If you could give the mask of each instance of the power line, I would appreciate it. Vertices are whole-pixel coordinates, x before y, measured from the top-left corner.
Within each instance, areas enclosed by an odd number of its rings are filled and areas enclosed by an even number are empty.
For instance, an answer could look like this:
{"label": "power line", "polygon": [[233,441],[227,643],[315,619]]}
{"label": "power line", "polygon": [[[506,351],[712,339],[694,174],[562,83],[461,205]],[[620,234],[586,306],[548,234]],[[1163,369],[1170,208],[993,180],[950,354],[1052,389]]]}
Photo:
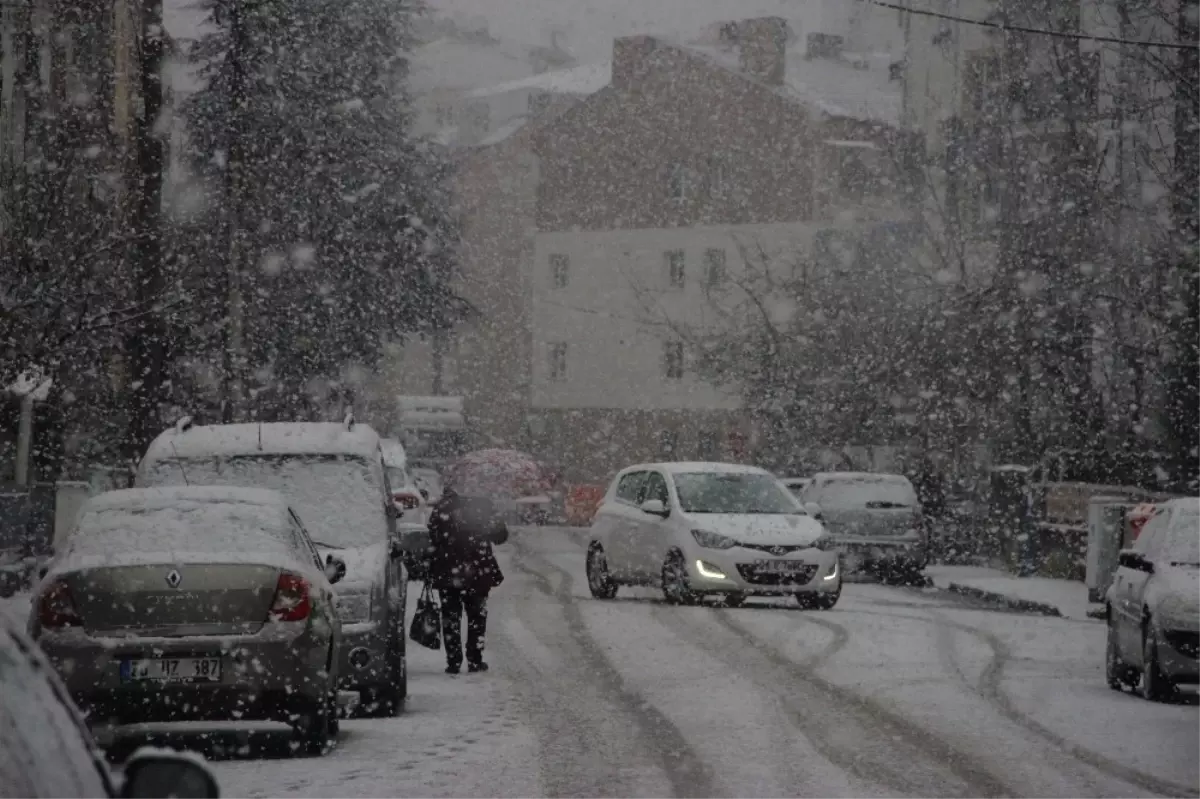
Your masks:
{"label": "power line", "polygon": [[1052,37],[1144,47],[1155,47],[1182,50],[1191,50],[1200,48],[1200,43],[1190,44],[1134,40],[1112,37],[1035,28],[977,19],[972,19],[924,9],[916,9],[903,5],[882,0],[866,0],[874,5],[919,16],[925,16],[948,21],[1005,31],[1042,35]]}

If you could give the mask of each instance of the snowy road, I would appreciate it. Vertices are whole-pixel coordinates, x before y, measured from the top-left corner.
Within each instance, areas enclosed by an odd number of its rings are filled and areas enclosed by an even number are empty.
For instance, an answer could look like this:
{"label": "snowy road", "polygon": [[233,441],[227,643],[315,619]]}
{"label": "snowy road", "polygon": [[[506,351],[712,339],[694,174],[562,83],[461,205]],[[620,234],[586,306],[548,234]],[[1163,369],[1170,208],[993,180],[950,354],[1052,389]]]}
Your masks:
{"label": "snowy road", "polygon": [[232,758],[214,764],[226,796],[524,796],[544,795],[707,796],[1125,796],[1198,794],[1200,730],[1196,705],[1156,705],[1108,690],[1102,676],[1104,625],[1094,621],[1045,618],[981,609],[939,592],[850,584],[833,612],[804,612],[784,601],[736,609],[668,607],[655,591],[623,589],[616,601],[591,600],[583,576],[584,530],[521,528],[499,553],[508,580],[492,597],[487,674],[446,677],[440,655],[410,645],[410,704],[402,718],[345,721],[339,747],[325,758]]}

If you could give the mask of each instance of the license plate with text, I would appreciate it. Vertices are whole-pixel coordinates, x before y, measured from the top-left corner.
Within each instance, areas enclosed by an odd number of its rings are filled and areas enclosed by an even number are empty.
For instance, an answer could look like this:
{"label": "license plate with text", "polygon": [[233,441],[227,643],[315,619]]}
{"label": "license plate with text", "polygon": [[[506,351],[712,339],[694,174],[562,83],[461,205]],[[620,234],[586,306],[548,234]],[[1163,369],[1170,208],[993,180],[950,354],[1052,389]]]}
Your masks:
{"label": "license plate with text", "polygon": [[771,573],[793,573],[805,571],[807,563],[792,561],[761,561],[756,564],[757,569],[762,572]]}
{"label": "license plate with text", "polygon": [[164,681],[197,682],[219,681],[221,677],[221,658],[153,658],[128,660],[123,661],[121,670],[123,679],[129,681]]}

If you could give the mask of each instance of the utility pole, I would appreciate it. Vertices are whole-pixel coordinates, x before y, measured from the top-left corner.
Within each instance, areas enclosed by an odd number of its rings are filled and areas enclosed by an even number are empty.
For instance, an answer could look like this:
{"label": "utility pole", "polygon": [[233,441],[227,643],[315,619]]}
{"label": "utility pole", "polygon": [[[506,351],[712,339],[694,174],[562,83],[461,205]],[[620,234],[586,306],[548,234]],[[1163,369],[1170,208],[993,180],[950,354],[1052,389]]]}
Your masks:
{"label": "utility pole", "polygon": [[241,0],[224,0],[230,35],[228,62],[231,70],[229,86],[230,95],[226,135],[227,159],[224,176],[223,229],[227,254],[225,268],[225,322],[222,340],[222,422],[227,423],[242,420],[244,409],[246,361],[244,328],[245,312],[242,273],[245,245],[240,209],[242,202],[245,159],[244,112],[247,99],[242,47],[243,41]]}
{"label": "utility pole", "polygon": [[131,384],[130,412],[125,453],[128,458],[138,458],[157,433],[167,358],[167,333],[161,311],[155,306],[162,301],[164,288],[161,205],[164,167],[164,143],[157,127],[163,108],[162,69],[166,34],[163,25],[161,0],[141,0],[137,42],[137,65],[141,103],[140,112],[133,115],[134,152],[131,262],[135,303],[140,315],[127,337],[126,348],[129,357]]}

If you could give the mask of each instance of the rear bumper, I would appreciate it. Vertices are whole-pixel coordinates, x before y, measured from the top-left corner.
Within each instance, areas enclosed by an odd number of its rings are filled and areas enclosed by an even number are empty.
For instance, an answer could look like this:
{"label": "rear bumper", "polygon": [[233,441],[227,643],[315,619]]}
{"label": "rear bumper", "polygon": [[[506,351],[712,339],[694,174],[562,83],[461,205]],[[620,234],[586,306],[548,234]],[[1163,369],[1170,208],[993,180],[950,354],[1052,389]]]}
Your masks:
{"label": "rear bumper", "polygon": [[[254,719],[286,720],[287,713],[316,701],[329,683],[328,669],[332,638],[306,627],[280,626],[264,628],[256,635],[167,638],[94,638],[81,631],[43,634],[39,643],[79,705],[87,711],[125,722]],[[122,661],[150,657],[200,657],[221,659],[221,679],[210,682],[127,681],[121,678]]]}
{"label": "rear bumper", "polygon": [[880,537],[872,537],[834,536],[835,547],[841,554],[848,571],[854,571],[858,567],[877,569],[922,569],[928,564],[928,549],[925,541],[917,539],[892,539]]}
{"label": "rear bumper", "polygon": [[389,672],[386,627],[383,622],[367,622],[343,624],[342,633],[342,644],[339,656],[339,687],[345,690],[356,691],[386,683],[392,678]]}

